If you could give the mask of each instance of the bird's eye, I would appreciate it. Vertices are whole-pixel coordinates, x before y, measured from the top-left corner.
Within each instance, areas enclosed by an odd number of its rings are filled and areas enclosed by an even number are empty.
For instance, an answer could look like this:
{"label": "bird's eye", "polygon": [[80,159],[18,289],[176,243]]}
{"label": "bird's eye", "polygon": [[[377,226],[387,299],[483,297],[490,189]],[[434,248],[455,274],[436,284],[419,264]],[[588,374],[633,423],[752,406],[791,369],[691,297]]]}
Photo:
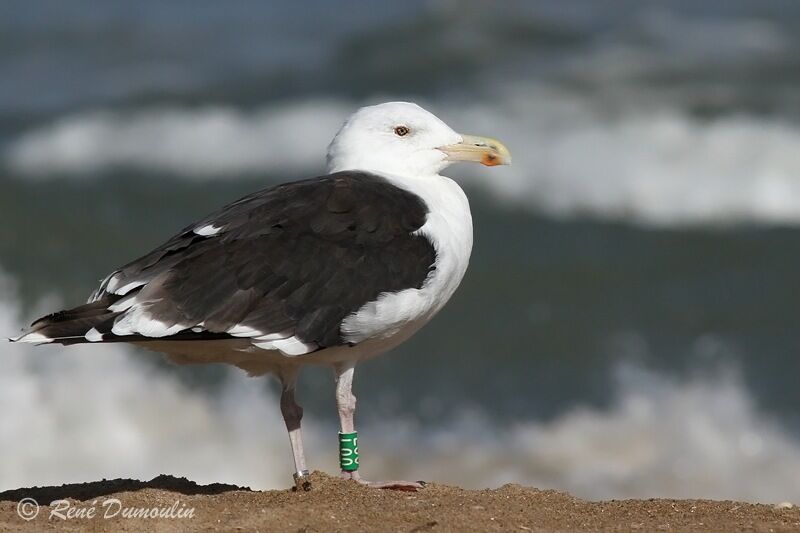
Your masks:
{"label": "bird's eye", "polygon": [[410,129],[406,126],[396,126],[394,129],[394,133],[399,136],[404,136],[410,133]]}

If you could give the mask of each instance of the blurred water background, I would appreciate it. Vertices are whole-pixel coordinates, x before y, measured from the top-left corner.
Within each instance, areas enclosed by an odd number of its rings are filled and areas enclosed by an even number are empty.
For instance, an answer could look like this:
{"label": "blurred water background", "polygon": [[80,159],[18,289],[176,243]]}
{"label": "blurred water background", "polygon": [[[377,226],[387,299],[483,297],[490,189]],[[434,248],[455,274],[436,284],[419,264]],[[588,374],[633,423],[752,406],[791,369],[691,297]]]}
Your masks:
{"label": "blurred water background", "polygon": [[[0,330],[10,336],[39,313],[82,302],[104,275],[220,205],[263,186],[323,173],[325,147],[345,116],[361,105],[393,99],[418,101],[459,131],[499,137],[512,149],[514,167],[488,170],[455,166],[446,173],[464,183],[473,206],[476,234],[471,268],[454,300],[426,329],[393,353],[358,367],[355,383],[364,475],[443,481],[477,488],[515,482],[566,490],[588,498],[685,496],[800,502],[800,365],[797,326],[800,285],[800,4],[790,0],[483,2],[474,1],[340,2],[64,2],[5,1],[0,8]],[[273,385],[223,367],[173,368],[155,355],[121,346],[29,347],[3,345],[0,349],[0,489],[124,476],[146,478],[163,472],[262,488],[286,486],[291,472],[290,455]],[[303,375],[300,392],[311,465],[335,472],[336,424],[331,373],[319,368]]]}

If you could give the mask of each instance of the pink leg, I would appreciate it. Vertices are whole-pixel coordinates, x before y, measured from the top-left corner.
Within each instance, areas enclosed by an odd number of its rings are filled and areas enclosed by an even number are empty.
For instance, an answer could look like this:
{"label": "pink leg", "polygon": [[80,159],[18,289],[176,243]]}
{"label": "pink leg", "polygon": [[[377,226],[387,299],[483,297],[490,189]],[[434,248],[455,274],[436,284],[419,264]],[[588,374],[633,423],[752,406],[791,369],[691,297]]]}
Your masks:
{"label": "pink leg", "polygon": [[[336,365],[334,369],[336,377],[336,398],[342,433],[351,433],[355,431],[354,422],[354,415],[356,404],[356,398],[352,391],[352,385],[354,370],[354,365]],[[419,481],[415,482],[403,481],[368,481],[361,478],[357,470],[353,471],[341,470],[341,476],[347,479],[352,479],[362,484],[375,488],[393,489],[397,490],[414,491],[424,487],[426,483]]]}
{"label": "pink leg", "polygon": [[301,422],[304,410],[296,403],[294,394],[297,376],[297,371],[292,371],[281,375],[282,392],[280,402],[281,411],[287,428],[295,466],[294,480],[297,489],[310,490],[311,485],[308,479],[309,474],[306,465],[303,448],[301,428]]}

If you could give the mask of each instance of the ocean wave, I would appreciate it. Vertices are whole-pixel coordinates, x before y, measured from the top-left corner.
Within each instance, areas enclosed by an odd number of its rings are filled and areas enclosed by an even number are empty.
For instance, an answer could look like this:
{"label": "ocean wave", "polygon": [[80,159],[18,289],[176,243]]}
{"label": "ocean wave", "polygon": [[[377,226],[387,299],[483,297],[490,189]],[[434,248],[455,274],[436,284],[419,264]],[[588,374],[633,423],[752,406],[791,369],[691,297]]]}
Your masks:
{"label": "ocean wave", "polygon": [[92,111],[62,118],[52,123],[24,134],[6,150],[7,164],[14,171],[33,177],[59,173],[71,177],[84,177],[121,167],[176,174],[183,177],[224,178],[234,174],[246,174],[260,172],[303,172],[324,168],[326,147],[347,113],[337,102],[312,101],[285,106],[270,107],[250,113],[224,106],[203,107],[198,109],[178,108],[152,108],[130,112]]}
{"label": "ocean wave", "polygon": [[733,115],[711,120],[694,117],[678,109],[632,105],[627,109],[600,109],[596,103],[543,93],[539,99],[510,94],[503,109],[490,106],[468,108],[460,114],[460,121],[508,138],[515,165],[501,175],[488,179],[469,168],[471,182],[485,185],[503,201],[557,216],[581,215],[665,226],[743,223],[800,223],[800,126],[776,119]]}
{"label": "ocean wave", "polygon": [[[452,169],[447,172],[504,202],[554,216],[587,216],[657,225],[719,225],[737,223],[797,224],[800,218],[800,125],[779,119],[736,114],[705,120],[671,107],[653,108],[638,106],[612,111],[586,99],[565,96],[544,88],[513,87],[492,100],[472,103],[424,102],[458,129],[502,137],[514,153],[514,166],[487,172],[465,167]],[[94,111],[68,116],[23,134],[6,147],[4,160],[7,168],[19,176],[81,177],[113,174],[114,168],[127,167],[199,179],[226,178],[257,173],[301,175],[323,172],[325,147],[341,122],[357,104],[334,100],[309,100],[247,112],[228,107],[182,108],[157,108],[134,111]]]}
{"label": "ocean wave", "polygon": [[[423,479],[472,487],[496,486],[508,482],[565,490],[590,499],[658,496],[800,502],[800,442],[762,411],[732,371],[685,379],[669,378],[633,365],[620,365],[609,408],[574,408],[549,421],[523,420],[507,425],[497,423],[486,413],[466,412],[431,429],[408,419],[360,426],[364,474],[373,477]],[[229,482],[261,488],[285,487],[291,479],[290,452],[275,394],[259,380],[234,371],[218,394],[188,388],[173,377],[137,360],[137,355],[120,345],[58,346],[32,347],[12,344],[5,347],[0,362],[0,404],[5,408],[0,424],[0,445],[9,458],[0,472],[0,489],[118,477],[150,478],[162,472],[185,476],[200,482]],[[335,426],[307,411],[303,425],[311,467],[335,472]],[[11,335],[20,328],[19,307],[7,289],[0,296],[0,332]],[[361,397],[361,410],[369,409],[370,398]]]}

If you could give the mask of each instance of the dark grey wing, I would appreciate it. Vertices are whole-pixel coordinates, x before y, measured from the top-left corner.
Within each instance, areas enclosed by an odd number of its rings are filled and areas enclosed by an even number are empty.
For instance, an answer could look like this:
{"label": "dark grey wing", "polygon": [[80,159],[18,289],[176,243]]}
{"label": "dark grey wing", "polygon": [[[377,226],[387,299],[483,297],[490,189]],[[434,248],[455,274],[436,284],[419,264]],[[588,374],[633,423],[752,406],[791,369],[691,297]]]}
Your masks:
{"label": "dark grey wing", "polygon": [[[46,332],[48,316],[38,321],[40,333],[52,339],[54,333],[81,341],[91,323],[93,329],[86,340],[123,341],[249,337],[267,347],[275,347],[294,354],[344,344],[339,326],[346,317],[382,294],[422,287],[435,263],[435,249],[425,237],[414,233],[425,223],[428,208],[418,196],[395,186],[379,176],[360,172],[342,172],[321,177],[282,185],[252,194],[189,226],[157,249],[117,270],[106,279],[87,305],[65,312],[61,316],[80,316],[82,331],[70,331],[65,321],[50,324],[59,327]],[[87,321],[84,307],[93,317]]]}

